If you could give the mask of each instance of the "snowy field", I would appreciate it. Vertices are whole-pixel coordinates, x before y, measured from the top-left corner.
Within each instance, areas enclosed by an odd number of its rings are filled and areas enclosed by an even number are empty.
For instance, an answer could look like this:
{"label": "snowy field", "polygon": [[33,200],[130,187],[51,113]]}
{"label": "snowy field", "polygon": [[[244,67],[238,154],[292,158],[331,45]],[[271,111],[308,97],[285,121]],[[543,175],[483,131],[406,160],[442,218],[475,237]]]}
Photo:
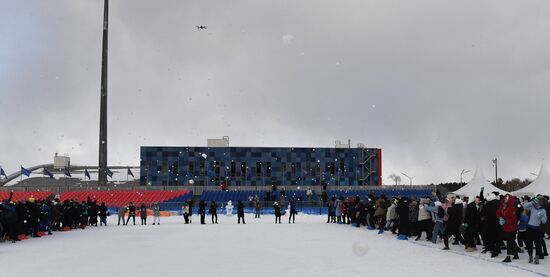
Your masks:
{"label": "snowy field", "polygon": [[195,215],[192,225],[184,225],[181,217],[162,218],[162,226],[116,226],[114,215],[109,218],[110,226],[60,233],[36,239],[30,239],[16,244],[6,243],[0,244],[0,276],[108,276],[157,277],[180,276],[217,276],[221,277],[238,276],[396,276],[462,276],[550,276],[550,260],[545,258],[539,266],[527,264],[526,254],[521,254],[521,260],[508,264],[500,263],[504,256],[493,259],[478,252],[467,254],[456,246],[451,246],[451,252],[441,250],[442,244],[433,245],[425,242],[399,241],[387,232],[382,235],[364,229],[352,228],[347,225],[325,224],[326,216],[297,215],[297,224],[288,224],[287,218],[283,217],[283,223],[275,226],[272,215],[254,219],[252,215],[246,215],[247,225],[236,225],[236,217],[219,216],[219,225],[200,225]]}

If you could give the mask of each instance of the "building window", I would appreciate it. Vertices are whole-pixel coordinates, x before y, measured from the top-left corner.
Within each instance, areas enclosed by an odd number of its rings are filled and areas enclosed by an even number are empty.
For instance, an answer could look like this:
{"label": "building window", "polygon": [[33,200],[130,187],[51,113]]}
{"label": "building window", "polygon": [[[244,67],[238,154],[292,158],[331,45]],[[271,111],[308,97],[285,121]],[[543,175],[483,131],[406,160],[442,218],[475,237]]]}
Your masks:
{"label": "building window", "polygon": [[176,176],[179,174],[179,166],[178,161],[174,161],[172,164],[172,174]]}
{"label": "building window", "polygon": [[220,162],[216,161],[214,164],[214,167],[215,177],[218,178],[220,177]]}
{"label": "building window", "polygon": [[271,177],[272,175],[272,173],[271,162],[267,162],[266,167],[266,175],[267,177]]}
{"label": "building window", "polygon": [[335,175],[335,163],[333,162],[332,161],[329,165],[330,174],[333,175]]}
{"label": "building window", "polygon": [[345,174],[345,165],[344,161],[340,161],[339,168],[339,173],[342,174],[340,175]]}
{"label": "building window", "polygon": [[236,163],[235,161],[231,161],[230,172],[231,170],[231,177],[235,177],[236,175]]}
{"label": "building window", "polygon": [[283,162],[282,165],[281,169],[282,177],[285,178],[286,170],[286,164],[287,166],[286,162]]}
{"label": "building window", "polygon": [[311,172],[311,164],[308,162],[304,163],[306,164],[305,174],[306,178],[308,176],[310,176]]}
{"label": "building window", "polygon": [[190,178],[195,175],[195,165],[193,161],[190,161],[188,164],[188,174]]}
{"label": "building window", "polygon": [[316,177],[320,177],[321,175],[321,164],[322,163],[318,162],[316,164]]}
{"label": "building window", "polygon": [[241,177],[243,178],[247,178],[247,175],[246,177],[247,173],[246,162],[241,162]]}
{"label": "building window", "polygon": [[296,165],[293,161],[293,163],[291,163],[291,177],[293,180],[296,176]]}
{"label": "building window", "polygon": [[261,162],[257,162],[256,165],[256,177],[261,177],[262,175],[262,164]]}
{"label": "building window", "polygon": [[163,161],[162,164],[162,169],[161,169],[163,174],[166,174],[168,171],[168,163],[167,161]]}
{"label": "building window", "polygon": [[206,174],[206,165],[205,160],[200,159],[199,166],[200,176],[205,176]]}

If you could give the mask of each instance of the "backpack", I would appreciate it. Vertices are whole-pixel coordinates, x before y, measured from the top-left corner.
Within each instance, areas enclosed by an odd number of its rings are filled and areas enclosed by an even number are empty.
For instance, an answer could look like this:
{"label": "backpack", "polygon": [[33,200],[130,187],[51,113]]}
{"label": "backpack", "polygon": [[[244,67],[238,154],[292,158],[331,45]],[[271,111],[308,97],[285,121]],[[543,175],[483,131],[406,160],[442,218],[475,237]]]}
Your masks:
{"label": "backpack", "polygon": [[445,212],[443,208],[440,205],[438,208],[437,215],[439,218],[443,218],[445,216]]}

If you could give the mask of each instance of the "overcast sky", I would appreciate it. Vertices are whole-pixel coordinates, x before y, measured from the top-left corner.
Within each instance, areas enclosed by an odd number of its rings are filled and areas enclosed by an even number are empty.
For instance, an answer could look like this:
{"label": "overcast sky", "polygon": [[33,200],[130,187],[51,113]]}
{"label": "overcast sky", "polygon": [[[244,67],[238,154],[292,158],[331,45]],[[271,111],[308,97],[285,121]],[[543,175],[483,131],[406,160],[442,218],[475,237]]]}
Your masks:
{"label": "overcast sky", "polygon": [[[306,146],[333,147],[335,139],[383,149],[383,180],[389,184],[388,174],[402,172],[416,177],[415,184],[458,180],[460,170],[482,168],[488,178],[494,176],[491,159],[498,156],[500,176],[526,178],[537,172],[542,160],[550,154],[550,1],[441,1],[371,1],[367,0],[345,1],[295,0],[287,1],[111,0],[109,39],[109,165],[138,165],[140,145],[206,145],[206,139],[230,135],[232,146]],[[0,0],[0,164],[9,174],[20,167],[52,162],[55,152],[70,154],[73,164],[97,165],[103,0],[28,0],[24,1]],[[208,30],[197,30],[194,25],[206,25]]]}

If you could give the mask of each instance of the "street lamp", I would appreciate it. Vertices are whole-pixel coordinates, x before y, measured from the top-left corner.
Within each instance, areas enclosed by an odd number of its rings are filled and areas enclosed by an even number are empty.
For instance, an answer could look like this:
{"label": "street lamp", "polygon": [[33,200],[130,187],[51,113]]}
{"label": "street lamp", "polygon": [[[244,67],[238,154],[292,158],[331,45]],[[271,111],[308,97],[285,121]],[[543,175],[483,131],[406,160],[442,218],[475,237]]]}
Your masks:
{"label": "street lamp", "polygon": [[462,178],[463,174],[465,174],[471,171],[469,170],[467,170],[463,169],[460,174],[460,183],[461,185],[463,181],[462,181],[463,179]]}
{"label": "street lamp", "polygon": [[498,159],[496,158],[495,157],[492,161],[493,165],[495,168],[495,186],[498,182]]}
{"label": "street lamp", "polygon": [[412,186],[412,180],[416,177],[411,177],[404,173],[400,173],[403,175],[408,178],[410,182],[410,186]]}

